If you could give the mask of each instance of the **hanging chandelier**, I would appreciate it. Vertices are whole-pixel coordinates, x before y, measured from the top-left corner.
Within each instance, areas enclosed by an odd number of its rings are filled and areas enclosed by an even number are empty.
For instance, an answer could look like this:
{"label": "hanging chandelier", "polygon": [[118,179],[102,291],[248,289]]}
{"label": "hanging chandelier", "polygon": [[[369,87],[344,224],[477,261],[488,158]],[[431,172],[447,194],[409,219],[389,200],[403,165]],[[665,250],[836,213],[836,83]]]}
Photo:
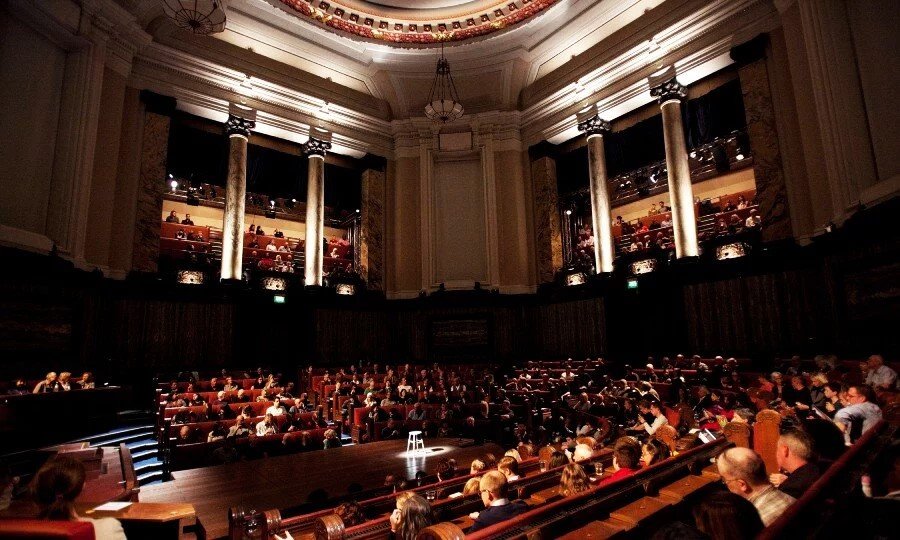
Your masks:
{"label": "hanging chandelier", "polygon": [[226,20],[226,0],[163,0],[163,6],[165,14],[176,22],[178,26],[190,31],[195,34],[206,35],[224,31]]}
{"label": "hanging chandelier", "polygon": [[460,102],[450,70],[449,63],[444,56],[443,43],[441,43],[441,57],[437,63],[436,71],[429,98],[428,103],[425,107],[425,115],[433,121],[443,123],[455,121],[463,115],[463,107]]}

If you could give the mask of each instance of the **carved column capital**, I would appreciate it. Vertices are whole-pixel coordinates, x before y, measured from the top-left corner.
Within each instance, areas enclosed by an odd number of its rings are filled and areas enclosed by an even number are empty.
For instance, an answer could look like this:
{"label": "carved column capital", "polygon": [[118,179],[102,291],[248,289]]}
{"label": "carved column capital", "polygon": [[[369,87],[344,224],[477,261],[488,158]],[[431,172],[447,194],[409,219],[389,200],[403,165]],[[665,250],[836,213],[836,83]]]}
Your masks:
{"label": "carved column capital", "polygon": [[255,121],[231,114],[225,124],[225,132],[229,137],[234,136],[241,136],[247,138],[250,136],[250,130],[255,127]]}
{"label": "carved column capital", "polygon": [[597,135],[603,135],[611,131],[611,126],[609,122],[599,117],[599,114],[580,121],[577,125],[578,130],[584,132],[586,136]]}
{"label": "carved column capital", "polygon": [[319,156],[324,157],[328,150],[332,148],[331,142],[329,141],[318,139],[314,137],[310,137],[308,141],[302,146],[303,153],[309,157],[314,156]]}
{"label": "carved column capital", "polygon": [[661,104],[671,100],[683,100],[687,94],[687,88],[677,81],[678,80],[674,77],[650,89],[651,96],[656,97],[659,103]]}

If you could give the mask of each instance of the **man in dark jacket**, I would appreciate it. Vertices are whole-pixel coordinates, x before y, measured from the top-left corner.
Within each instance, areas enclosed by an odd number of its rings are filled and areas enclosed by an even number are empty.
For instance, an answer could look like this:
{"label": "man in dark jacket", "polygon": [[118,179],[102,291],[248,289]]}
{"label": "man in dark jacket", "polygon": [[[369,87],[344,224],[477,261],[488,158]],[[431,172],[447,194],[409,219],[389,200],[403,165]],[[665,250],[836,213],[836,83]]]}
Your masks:
{"label": "man in dark jacket", "polygon": [[775,473],[770,476],[770,480],[779,490],[798,499],[821,475],[819,468],[812,460],[813,448],[813,441],[806,432],[799,430],[792,430],[784,433],[779,438],[776,448],[776,457],[779,468],[787,474]]}
{"label": "man in dark jacket", "polygon": [[479,486],[483,503],[486,507],[484,511],[480,512],[467,532],[469,534],[497,523],[503,522],[527,511],[529,507],[525,502],[520,500],[512,501],[508,500],[508,485],[506,477],[498,471],[494,470],[488,472],[482,476]]}

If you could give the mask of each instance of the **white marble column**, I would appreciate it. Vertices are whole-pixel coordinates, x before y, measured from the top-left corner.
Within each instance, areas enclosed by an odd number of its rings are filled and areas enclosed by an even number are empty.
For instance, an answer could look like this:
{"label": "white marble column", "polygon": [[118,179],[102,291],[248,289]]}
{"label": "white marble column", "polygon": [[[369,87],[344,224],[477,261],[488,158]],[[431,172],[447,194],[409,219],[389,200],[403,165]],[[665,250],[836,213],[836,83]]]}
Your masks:
{"label": "white marble column", "polygon": [[614,252],[611,219],[611,204],[608,190],[607,173],[605,160],[604,135],[610,131],[610,123],[595,115],[578,123],[578,129],[587,135],[592,216],[592,224],[594,239],[595,268],[597,273],[611,273],[613,269]]}
{"label": "white marble column", "polygon": [[324,164],[326,151],[331,148],[331,143],[325,140],[312,137],[304,144],[303,151],[308,157],[308,182],[306,207],[305,264],[305,286],[321,286],[323,282],[324,191]]}
{"label": "white marble column", "polygon": [[246,180],[247,148],[250,131],[255,125],[255,111],[249,109],[238,110],[233,106],[224,131],[229,138],[229,156],[222,238],[221,280],[242,280],[242,258],[244,222],[246,195]]}
{"label": "white marble column", "polygon": [[651,88],[651,95],[658,99],[662,113],[669,191],[672,210],[673,231],[677,258],[697,257],[699,252],[692,186],[681,111],[682,101],[686,96],[686,88],[673,77],[659,85]]}

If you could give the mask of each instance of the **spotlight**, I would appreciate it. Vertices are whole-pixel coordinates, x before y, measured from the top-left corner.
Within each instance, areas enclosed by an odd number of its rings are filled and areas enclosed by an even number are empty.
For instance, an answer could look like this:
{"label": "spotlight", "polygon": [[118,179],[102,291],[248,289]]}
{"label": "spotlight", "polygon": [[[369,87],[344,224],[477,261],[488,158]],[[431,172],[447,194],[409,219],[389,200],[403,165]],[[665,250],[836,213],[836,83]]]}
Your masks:
{"label": "spotlight", "polygon": [[572,211],[571,209],[567,209],[565,212],[565,213],[567,216],[571,216],[572,215]]}
{"label": "spotlight", "polygon": [[270,207],[274,209],[276,205],[275,200],[270,200],[269,203],[270,203]]}
{"label": "spotlight", "polygon": [[296,204],[297,202],[298,201],[294,198],[292,198],[291,201],[292,203]]}
{"label": "spotlight", "polygon": [[695,159],[697,158],[697,152],[695,151],[693,151],[689,153],[690,158]]}
{"label": "spotlight", "polygon": [[168,176],[169,180],[170,179],[174,178],[173,174],[171,173],[169,173]]}
{"label": "spotlight", "polygon": [[742,153],[738,153],[736,156],[736,160],[739,161],[743,160],[745,157]]}
{"label": "spotlight", "polygon": [[176,190],[178,186],[179,185],[177,181],[173,180],[170,183],[171,189],[173,192],[176,191]]}
{"label": "spotlight", "polygon": [[358,215],[360,213],[360,209],[356,209],[355,211]]}

